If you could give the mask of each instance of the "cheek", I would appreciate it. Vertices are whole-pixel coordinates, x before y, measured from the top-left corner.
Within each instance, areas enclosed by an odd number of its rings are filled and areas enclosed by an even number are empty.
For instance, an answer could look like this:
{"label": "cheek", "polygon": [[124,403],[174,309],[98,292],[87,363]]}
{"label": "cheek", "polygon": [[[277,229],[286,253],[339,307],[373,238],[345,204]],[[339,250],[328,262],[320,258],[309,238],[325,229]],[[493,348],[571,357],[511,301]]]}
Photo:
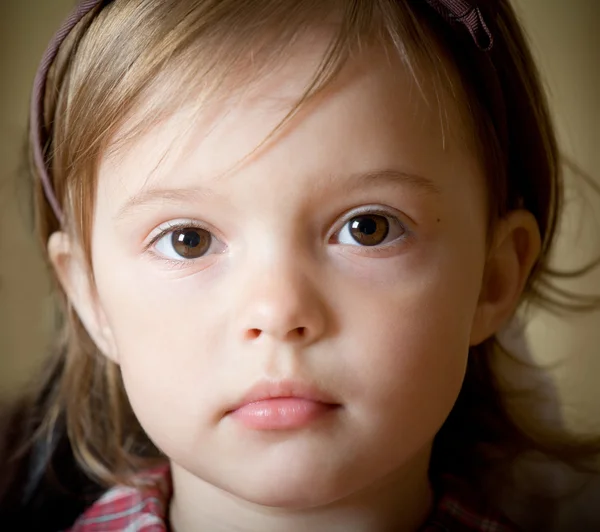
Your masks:
{"label": "cheek", "polygon": [[380,419],[373,422],[381,427],[402,425],[415,428],[408,437],[403,430],[402,438],[422,438],[426,432],[435,433],[448,415],[461,388],[468,357],[471,327],[477,304],[483,267],[482,253],[472,241],[468,247],[457,247],[455,242],[438,245],[429,256],[420,258],[390,279],[390,283],[377,289],[357,290],[348,295],[339,308],[348,309],[344,320],[354,333],[345,339],[345,352],[349,354],[342,369],[346,381],[352,383],[351,395],[362,396],[363,400],[357,403],[366,412],[376,412]]}
{"label": "cheek", "polygon": [[128,397],[139,420],[151,437],[159,435],[158,446],[164,448],[170,447],[169,438],[178,438],[179,445],[192,446],[198,442],[198,432],[206,421],[206,412],[215,410],[221,405],[215,404],[215,391],[227,385],[227,375],[223,372],[221,357],[212,355],[223,350],[219,347],[222,328],[217,325],[218,319],[210,292],[199,290],[191,291],[178,282],[158,282],[156,278],[144,277],[139,268],[129,267],[107,269],[102,264],[98,270],[111,273],[105,277],[101,272],[97,276],[98,291],[118,350],[117,356]]}

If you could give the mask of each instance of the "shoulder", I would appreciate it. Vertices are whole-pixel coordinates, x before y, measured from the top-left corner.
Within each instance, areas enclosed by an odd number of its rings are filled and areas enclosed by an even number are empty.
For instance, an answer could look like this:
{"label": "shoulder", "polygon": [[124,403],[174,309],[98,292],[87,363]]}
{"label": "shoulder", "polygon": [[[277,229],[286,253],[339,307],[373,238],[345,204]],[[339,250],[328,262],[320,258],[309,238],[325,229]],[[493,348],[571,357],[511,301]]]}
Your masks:
{"label": "shoulder", "polygon": [[466,484],[456,479],[448,477],[444,479],[439,492],[436,495],[436,502],[432,513],[420,532],[518,532],[519,528],[500,512],[492,506]]}
{"label": "shoulder", "polygon": [[75,522],[69,532],[120,532],[124,530],[133,530],[141,532],[164,532],[168,530],[167,518],[169,502],[171,497],[171,484],[169,468],[165,466],[147,472],[135,479],[135,486],[117,486],[109,490],[82,514]]}

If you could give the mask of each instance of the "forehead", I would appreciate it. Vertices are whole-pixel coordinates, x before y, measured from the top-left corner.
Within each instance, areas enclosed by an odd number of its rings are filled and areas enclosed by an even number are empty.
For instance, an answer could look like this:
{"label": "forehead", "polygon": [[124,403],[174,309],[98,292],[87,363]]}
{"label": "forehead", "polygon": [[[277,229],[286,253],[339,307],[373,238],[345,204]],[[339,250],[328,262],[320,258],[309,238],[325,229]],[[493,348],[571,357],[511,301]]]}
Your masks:
{"label": "forehead", "polygon": [[[264,76],[254,79],[249,83],[213,95],[200,106],[191,101],[135,139],[108,153],[101,161],[99,191],[114,206],[150,187],[189,186],[234,186],[249,170],[265,171],[261,164],[285,168],[284,172],[272,173],[273,179],[312,177],[372,170],[371,166],[394,165],[390,158],[404,160],[406,172],[439,173],[434,167],[455,159],[458,153],[472,160],[470,133],[456,97],[433,82],[424,69],[415,76],[390,47],[370,46],[348,60],[333,81],[299,108],[297,114],[266,143],[262,144],[287,115],[305,91],[321,61],[328,42],[325,38],[312,35],[294,47],[293,53]],[[167,78],[163,78],[137,112],[143,117],[152,103],[174,96]]]}

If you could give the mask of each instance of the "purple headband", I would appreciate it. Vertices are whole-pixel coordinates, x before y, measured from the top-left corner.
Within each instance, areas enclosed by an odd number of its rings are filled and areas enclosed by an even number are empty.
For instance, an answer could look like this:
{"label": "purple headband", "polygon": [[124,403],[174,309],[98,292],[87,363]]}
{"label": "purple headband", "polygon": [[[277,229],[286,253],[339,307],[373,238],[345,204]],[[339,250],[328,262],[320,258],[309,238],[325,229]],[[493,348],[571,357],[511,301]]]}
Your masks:
{"label": "purple headband", "polygon": [[[35,78],[31,102],[30,119],[30,138],[34,161],[41,180],[46,198],[59,222],[63,225],[64,217],[58,200],[53,190],[48,167],[45,160],[44,150],[50,136],[44,124],[45,111],[44,107],[47,79],[49,71],[63,42],[76,25],[89,13],[103,4],[107,4],[112,0],[81,0],[75,9],[63,24],[50,43],[42,59]],[[477,47],[484,51],[489,51],[493,44],[493,38],[479,8],[471,3],[476,0],[424,0],[429,6],[450,23],[464,26],[473,39]]]}

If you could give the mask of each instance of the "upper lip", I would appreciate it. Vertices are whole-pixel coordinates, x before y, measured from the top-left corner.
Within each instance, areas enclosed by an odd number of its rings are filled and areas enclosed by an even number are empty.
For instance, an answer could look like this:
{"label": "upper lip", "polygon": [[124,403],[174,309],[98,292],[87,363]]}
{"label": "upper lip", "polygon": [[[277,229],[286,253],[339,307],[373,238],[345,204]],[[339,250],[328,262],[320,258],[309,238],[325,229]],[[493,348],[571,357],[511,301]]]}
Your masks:
{"label": "upper lip", "polygon": [[228,413],[236,410],[247,404],[277,398],[295,398],[304,399],[321,403],[335,405],[339,404],[335,399],[328,394],[317,387],[305,382],[290,380],[281,380],[279,381],[261,381],[254,385],[243,395],[241,399],[232,404],[227,410]]}

